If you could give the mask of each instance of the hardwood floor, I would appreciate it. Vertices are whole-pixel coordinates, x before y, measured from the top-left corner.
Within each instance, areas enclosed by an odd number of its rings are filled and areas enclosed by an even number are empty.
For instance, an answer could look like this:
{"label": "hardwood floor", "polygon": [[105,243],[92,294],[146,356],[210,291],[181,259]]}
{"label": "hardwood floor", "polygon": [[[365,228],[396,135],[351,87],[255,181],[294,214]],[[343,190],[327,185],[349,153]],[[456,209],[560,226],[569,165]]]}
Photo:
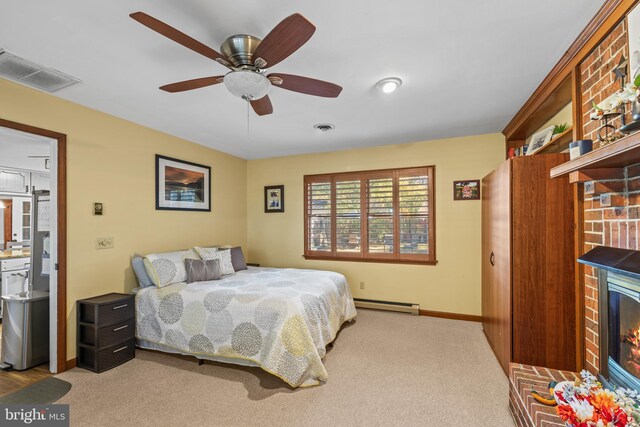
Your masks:
{"label": "hardwood floor", "polygon": [[[46,363],[24,371],[8,371],[10,372],[0,371],[0,396],[11,393],[52,375],[49,369],[49,364]],[[2,325],[0,322],[0,337],[2,330]],[[0,341],[0,353],[1,351],[1,339]]]}

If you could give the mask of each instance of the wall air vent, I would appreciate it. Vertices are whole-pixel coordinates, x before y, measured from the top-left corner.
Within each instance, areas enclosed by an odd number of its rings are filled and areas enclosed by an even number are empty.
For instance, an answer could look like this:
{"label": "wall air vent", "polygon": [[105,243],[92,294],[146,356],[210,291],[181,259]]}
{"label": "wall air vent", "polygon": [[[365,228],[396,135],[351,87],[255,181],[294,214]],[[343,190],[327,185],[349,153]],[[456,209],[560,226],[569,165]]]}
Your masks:
{"label": "wall air vent", "polygon": [[80,82],[79,80],[53,69],[36,64],[0,49],[0,76],[34,88],[49,92],[54,92]]}

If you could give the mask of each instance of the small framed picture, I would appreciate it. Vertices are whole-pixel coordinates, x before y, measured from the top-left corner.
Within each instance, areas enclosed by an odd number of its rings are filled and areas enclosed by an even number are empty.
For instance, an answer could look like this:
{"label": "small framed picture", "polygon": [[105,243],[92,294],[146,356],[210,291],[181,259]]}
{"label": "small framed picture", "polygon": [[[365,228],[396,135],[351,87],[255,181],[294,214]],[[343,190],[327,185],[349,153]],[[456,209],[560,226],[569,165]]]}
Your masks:
{"label": "small framed picture", "polygon": [[541,147],[546,144],[551,140],[555,126],[551,126],[545,129],[544,129],[539,132],[535,133],[532,137],[527,148],[527,155],[531,155]]}
{"label": "small framed picture", "polygon": [[275,186],[264,186],[264,204],[265,213],[284,212],[284,185],[279,185]]}
{"label": "small framed picture", "polygon": [[180,160],[156,154],[156,210],[174,210],[211,212],[211,167]]}
{"label": "small framed picture", "polygon": [[454,181],[453,186],[453,190],[454,200],[480,200],[480,180],[466,180],[464,181]]}

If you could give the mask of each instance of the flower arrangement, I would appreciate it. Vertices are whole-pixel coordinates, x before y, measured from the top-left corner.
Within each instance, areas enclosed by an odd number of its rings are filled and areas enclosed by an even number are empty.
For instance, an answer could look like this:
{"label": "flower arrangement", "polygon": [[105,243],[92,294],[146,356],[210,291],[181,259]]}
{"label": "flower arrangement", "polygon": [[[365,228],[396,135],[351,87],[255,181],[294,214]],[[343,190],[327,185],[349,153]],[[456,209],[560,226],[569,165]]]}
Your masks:
{"label": "flower arrangement", "polygon": [[640,96],[640,74],[634,82],[626,84],[624,88],[613,94],[597,105],[593,101],[592,103],[594,110],[590,118],[596,119],[600,118],[605,112],[612,112],[625,103],[637,101]]}
{"label": "flower arrangement", "polygon": [[640,415],[638,411],[640,407],[640,397],[637,391],[629,389],[618,388],[614,391],[604,389],[594,376],[584,370],[580,374],[583,380],[576,380],[575,383],[568,382],[562,387],[555,386],[554,395],[558,403],[557,413],[568,426],[573,427],[640,427]]}

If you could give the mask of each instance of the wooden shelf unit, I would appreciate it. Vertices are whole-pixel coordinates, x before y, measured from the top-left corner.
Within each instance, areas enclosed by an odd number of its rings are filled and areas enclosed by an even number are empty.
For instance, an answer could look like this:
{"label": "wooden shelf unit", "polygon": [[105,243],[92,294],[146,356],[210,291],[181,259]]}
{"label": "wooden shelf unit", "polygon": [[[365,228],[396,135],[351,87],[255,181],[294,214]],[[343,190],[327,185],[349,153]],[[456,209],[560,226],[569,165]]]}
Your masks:
{"label": "wooden shelf unit", "polygon": [[551,169],[550,176],[554,178],[569,174],[570,182],[582,182],[609,178],[613,179],[617,179],[621,177],[623,168],[632,164],[640,163],[640,132],[625,137],[598,149],[583,155],[578,158],[562,164]]}
{"label": "wooden shelf unit", "polygon": [[530,155],[540,154],[559,153],[569,149],[569,145],[573,140],[573,126],[571,126],[563,132],[559,134],[553,138],[546,144],[533,151]]}
{"label": "wooden shelf unit", "polygon": [[[630,10],[638,4],[638,0],[606,0],[596,15],[587,25],[530,97],[503,130],[506,142],[505,154],[508,156],[509,149],[524,145],[528,137],[553,117],[568,103],[572,102],[572,140],[582,140],[584,135],[583,128],[584,103],[582,98],[581,75],[580,65],[627,15]],[[569,175],[570,182],[582,182],[589,178],[619,176],[627,165],[640,162],[640,135],[636,134],[627,137],[577,159],[554,167],[549,173],[551,177]],[[584,244],[583,205],[583,193],[581,185],[573,185],[575,258],[579,257]],[[578,303],[575,307],[577,370],[582,369],[586,364],[585,337],[585,304]],[[575,301],[584,301],[584,278],[583,267],[576,263]]]}

